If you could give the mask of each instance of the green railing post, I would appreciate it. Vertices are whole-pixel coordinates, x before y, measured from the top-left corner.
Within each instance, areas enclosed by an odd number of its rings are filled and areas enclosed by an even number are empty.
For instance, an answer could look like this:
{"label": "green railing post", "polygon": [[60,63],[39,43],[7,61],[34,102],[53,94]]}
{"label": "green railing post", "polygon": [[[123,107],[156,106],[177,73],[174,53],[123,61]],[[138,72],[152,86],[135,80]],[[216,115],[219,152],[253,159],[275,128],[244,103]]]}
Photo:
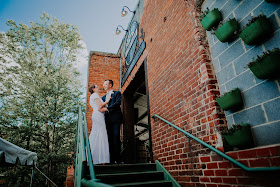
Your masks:
{"label": "green railing post", "polygon": [[87,155],[89,168],[90,172],[90,176],[91,180],[98,181],[100,180],[96,179],[95,174],[93,163],[92,156],[89,143],[88,133],[86,119],[85,113],[83,116],[84,118],[84,122],[83,124],[84,128],[83,128],[85,140]]}
{"label": "green railing post", "polygon": [[76,147],[76,151],[75,168],[75,185],[76,187],[80,187],[81,185],[81,181],[84,176],[84,168],[83,161],[86,160],[84,149],[83,133],[82,124],[82,118],[81,107],[79,107],[78,123],[77,128]]}
{"label": "green railing post", "polygon": [[[82,114],[82,110],[80,106],[79,108],[78,121],[76,135],[76,143],[75,166],[75,170],[74,174],[75,178],[75,182],[74,183],[75,187],[79,187],[83,186],[88,187],[111,187],[111,185],[104,184],[100,182],[98,182],[99,180],[95,178],[94,166],[92,160],[91,152],[89,143],[87,127],[85,114]],[[88,163],[90,173],[89,174],[90,178],[89,180],[84,177],[86,177],[85,175],[86,163]]]}
{"label": "green railing post", "polygon": [[204,146],[215,152],[219,155],[228,160],[234,164],[238,166],[247,171],[273,171],[280,170],[280,167],[266,167],[254,168],[250,168],[244,165],[236,160],[232,158],[220,151],[213,147],[201,140],[187,132],[175,125],[165,119],[161,117],[156,114],[152,115],[152,118],[155,119],[155,117],[158,118],[166,123],[171,126],[183,133],[189,138],[191,138],[198,142]]}

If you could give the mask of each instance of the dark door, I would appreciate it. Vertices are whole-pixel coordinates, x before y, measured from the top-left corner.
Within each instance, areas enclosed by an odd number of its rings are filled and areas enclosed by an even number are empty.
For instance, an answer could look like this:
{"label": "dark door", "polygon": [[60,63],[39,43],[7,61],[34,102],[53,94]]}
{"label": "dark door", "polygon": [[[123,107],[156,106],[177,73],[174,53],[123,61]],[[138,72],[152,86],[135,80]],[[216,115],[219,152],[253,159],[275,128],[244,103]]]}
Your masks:
{"label": "dark door", "polygon": [[122,136],[123,134],[122,147],[122,155],[124,163],[145,163],[153,161],[152,149],[150,125],[149,97],[148,89],[148,81],[146,71],[146,59],[139,69],[134,78],[126,90],[123,94],[123,110],[124,120],[123,129]]}

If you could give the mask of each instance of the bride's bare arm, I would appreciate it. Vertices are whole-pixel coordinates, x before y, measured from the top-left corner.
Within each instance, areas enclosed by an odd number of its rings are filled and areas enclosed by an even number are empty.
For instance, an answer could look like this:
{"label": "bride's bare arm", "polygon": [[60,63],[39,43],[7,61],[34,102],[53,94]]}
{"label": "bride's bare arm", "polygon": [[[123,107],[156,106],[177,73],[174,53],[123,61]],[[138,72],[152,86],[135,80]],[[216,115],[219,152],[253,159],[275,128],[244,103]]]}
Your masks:
{"label": "bride's bare arm", "polygon": [[110,99],[106,100],[108,101],[103,102],[99,99],[98,98],[94,99],[94,100],[98,106],[99,108],[103,108],[103,107],[107,105],[105,104],[108,104]]}
{"label": "bride's bare arm", "polygon": [[97,111],[104,113],[102,112],[105,112],[109,110],[105,107],[101,108]]}
{"label": "bride's bare arm", "polygon": [[93,100],[97,103],[97,104],[99,108],[98,110],[101,112],[103,112],[107,111],[107,108],[105,108],[105,105],[109,103],[110,99],[106,100],[108,101],[103,102],[99,99],[97,98]]}

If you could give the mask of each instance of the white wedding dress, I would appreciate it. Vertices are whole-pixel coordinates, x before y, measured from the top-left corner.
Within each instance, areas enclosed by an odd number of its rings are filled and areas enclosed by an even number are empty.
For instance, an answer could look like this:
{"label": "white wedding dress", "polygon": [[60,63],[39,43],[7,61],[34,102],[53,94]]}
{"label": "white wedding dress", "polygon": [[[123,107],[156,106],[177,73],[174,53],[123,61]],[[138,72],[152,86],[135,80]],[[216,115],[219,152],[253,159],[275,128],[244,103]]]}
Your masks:
{"label": "white wedding dress", "polygon": [[106,128],[105,121],[104,113],[98,111],[98,106],[96,102],[94,101],[96,98],[103,102],[102,100],[97,93],[93,93],[90,97],[90,105],[93,109],[92,120],[92,127],[91,132],[89,138],[90,146],[94,165],[95,164],[106,163],[110,163],[110,159],[109,148],[107,132]]}

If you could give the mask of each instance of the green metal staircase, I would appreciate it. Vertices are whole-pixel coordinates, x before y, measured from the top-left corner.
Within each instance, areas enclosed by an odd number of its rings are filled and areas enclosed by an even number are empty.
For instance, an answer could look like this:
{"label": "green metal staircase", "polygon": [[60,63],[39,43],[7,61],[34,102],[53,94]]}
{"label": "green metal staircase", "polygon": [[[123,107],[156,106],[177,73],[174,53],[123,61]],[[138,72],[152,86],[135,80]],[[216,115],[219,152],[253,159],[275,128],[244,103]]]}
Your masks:
{"label": "green metal staircase", "polygon": [[163,166],[157,160],[155,163],[135,164],[127,164],[101,165],[93,166],[92,158],[90,153],[91,153],[89,144],[88,135],[87,125],[86,121],[85,114],[82,115],[82,111],[80,107],[79,112],[79,118],[77,127],[76,138],[75,170],[74,176],[76,181],[74,183],[75,187],[85,186],[92,187],[124,186],[136,186],[134,187],[143,186],[147,187],[151,186],[156,187],[178,187],[180,186]]}
{"label": "green metal staircase", "polygon": [[165,180],[164,177],[164,172],[160,171],[157,170],[156,165],[157,164],[152,163],[150,164],[129,164],[111,165],[99,166],[95,166],[96,176],[96,178],[107,184],[109,184],[117,187],[126,186],[155,186],[168,187],[172,187],[172,180]]}

